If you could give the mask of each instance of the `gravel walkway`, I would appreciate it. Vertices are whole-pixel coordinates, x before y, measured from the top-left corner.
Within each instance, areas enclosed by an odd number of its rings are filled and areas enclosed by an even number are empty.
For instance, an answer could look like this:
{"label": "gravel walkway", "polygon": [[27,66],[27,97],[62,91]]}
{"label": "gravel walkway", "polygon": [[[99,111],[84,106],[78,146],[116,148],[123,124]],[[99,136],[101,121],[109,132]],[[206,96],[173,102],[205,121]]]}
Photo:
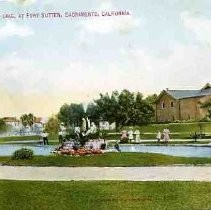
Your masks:
{"label": "gravel walkway", "polygon": [[176,180],[183,181],[211,181],[211,166],[180,166],[158,167],[26,167],[0,166],[0,179],[5,180],[25,180],[60,181],[68,181],[73,180],[77,181],[82,180],[86,181],[97,180],[109,180],[142,181],[172,181]]}

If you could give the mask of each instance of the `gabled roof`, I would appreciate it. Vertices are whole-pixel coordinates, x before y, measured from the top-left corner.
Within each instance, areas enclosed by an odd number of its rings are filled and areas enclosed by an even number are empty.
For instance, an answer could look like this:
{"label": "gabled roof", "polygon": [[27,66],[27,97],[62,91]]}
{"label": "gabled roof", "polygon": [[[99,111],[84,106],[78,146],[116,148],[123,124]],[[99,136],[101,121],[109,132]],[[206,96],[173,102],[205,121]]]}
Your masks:
{"label": "gabled roof", "polygon": [[158,101],[162,96],[163,94],[167,94],[175,99],[183,99],[187,98],[200,97],[204,96],[211,95],[211,86],[208,82],[202,89],[196,90],[171,90],[167,89],[162,91],[158,98]]}
{"label": "gabled roof", "polygon": [[177,99],[187,98],[199,96],[201,93],[201,91],[199,90],[166,90],[166,92],[174,98]]}

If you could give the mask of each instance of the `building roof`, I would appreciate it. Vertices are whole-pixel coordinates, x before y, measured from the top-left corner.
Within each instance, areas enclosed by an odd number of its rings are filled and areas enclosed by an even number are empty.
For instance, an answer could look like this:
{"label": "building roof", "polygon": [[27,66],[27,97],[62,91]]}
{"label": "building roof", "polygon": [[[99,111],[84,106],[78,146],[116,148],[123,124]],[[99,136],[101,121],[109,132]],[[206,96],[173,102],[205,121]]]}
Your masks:
{"label": "building roof", "polygon": [[40,117],[35,117],[34,122],[37,123],[42,123],[42,118]]}
{"label": "building roof", "polygon": [[157,98],[159,98],[164,94],[162,93],[166,93],[172,97],[176,99],[181,99],[197,97],[201,97],[209,95],[211,95],[211,86],[208,82],[202,89],[196,90],[171,90],[167,89],[163,91],[160,95],[161,96]]}
{"label": "building roof", "polygon": [[18,122],[20,121],[15,118],[17,117],[5,117],[2,119],[6,122]]}

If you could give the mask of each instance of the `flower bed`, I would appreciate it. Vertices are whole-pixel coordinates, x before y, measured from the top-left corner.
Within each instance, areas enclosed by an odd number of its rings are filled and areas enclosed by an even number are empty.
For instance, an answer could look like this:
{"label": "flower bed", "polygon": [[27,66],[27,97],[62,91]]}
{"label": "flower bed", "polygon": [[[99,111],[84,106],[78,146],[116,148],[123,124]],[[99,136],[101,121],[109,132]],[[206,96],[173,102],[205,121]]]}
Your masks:
{"label": "flower bed", "polygon": [[64,155],[79,156],[92,155],[101,154],[103,153],[102,150],[98,149],[91,149],[81,148],[76,150],[72,149],[63,149],[55,150],[54,153],[56,153],[60,155]]}

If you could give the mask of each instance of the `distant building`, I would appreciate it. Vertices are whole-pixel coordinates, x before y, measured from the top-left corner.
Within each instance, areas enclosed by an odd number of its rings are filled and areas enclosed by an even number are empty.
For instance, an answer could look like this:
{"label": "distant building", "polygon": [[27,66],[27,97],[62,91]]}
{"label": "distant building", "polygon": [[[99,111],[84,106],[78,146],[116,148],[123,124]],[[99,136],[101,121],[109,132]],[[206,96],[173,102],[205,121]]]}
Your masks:
{"label": "distant building", "polygon": [[4,117],[3,119],[6,124],[7,125],[9,126],[9,130],[7,131],[7,135],[36,135],[40,134],[43,130],[45,122],[45,120],[43,118],[39,117],[34,118],[34,122],[31,128],[29,125],[25,126],[22,125],[21,120],[20,120],[15,117]]}
{"label": "distant building", "polygon": [[6,124],[7,125],[15,127],[19,127],[21,123],[20,124],[20,120],[19,120],[15,117],[5,117],[3,118],[2,118]]}
{"label": "distant building", "polygon": [[201,104],[208,100],[209,99],[211,99],[211,86],[208,82],[202,89],[196,90],[171,90],[167,89],[162,91],[158,97],[156,101],[155,110],[155,117],[157,122],[163,122],[181,120],[179,121],[186,120],[199,120],[205,118],[207,114],[207,110],[202,108],[201,109]]}
{"label": "distant building", "polygon": [[33,126],[32,127],[32,132],[36,134],[38,134],[42,133],[42,132],[44,128],[45,120],[43,118],[39,117],[35,117]]}

